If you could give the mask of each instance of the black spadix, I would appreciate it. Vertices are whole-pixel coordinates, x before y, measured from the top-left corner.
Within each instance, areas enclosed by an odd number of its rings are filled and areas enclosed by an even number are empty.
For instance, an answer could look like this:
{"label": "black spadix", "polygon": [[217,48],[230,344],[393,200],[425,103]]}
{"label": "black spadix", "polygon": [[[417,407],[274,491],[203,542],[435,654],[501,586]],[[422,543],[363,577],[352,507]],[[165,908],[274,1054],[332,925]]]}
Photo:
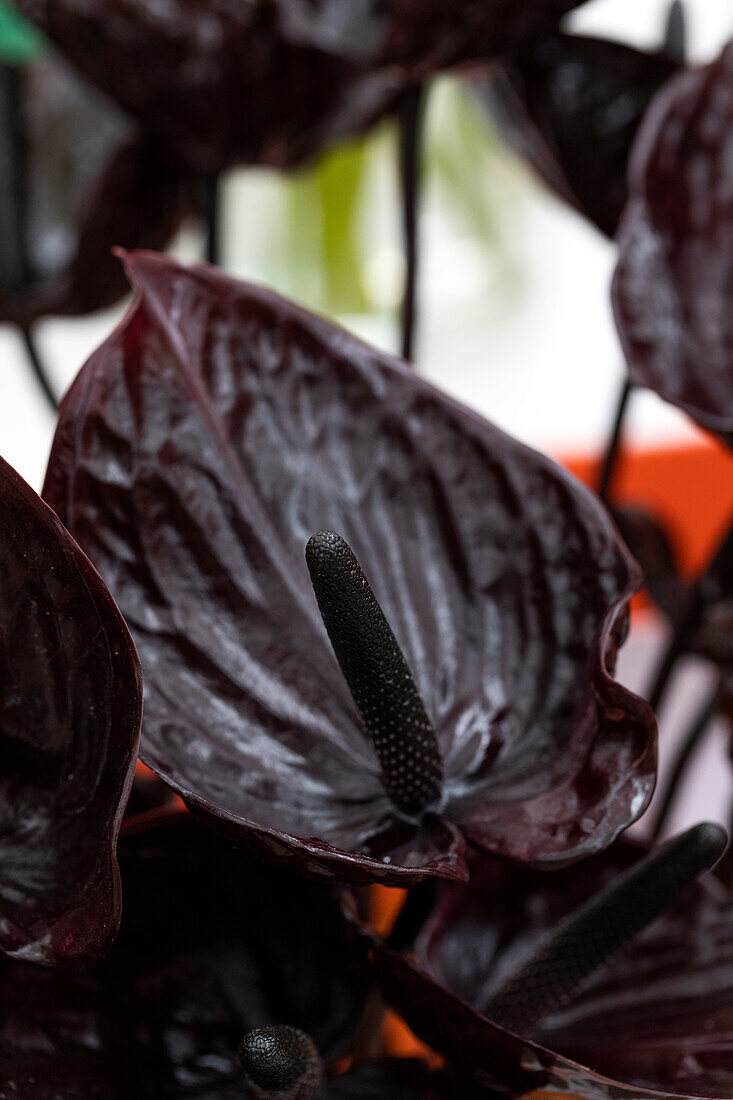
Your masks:
{"label": "black spadix", "polygon": [[333,532],[321,531],[312,536],[306,547],[306,559],[319,608],[336,656],[366,730],[373,744],[381,766],[383,785],[394,805],[406,815],[416,815],[440,800],[443,768],[435,733],[409,667],[389,624],[353,552],[341,536]]}
{"label": "black spadix", "polygon": [[644,857],[598,892],[576,911],[564,919],[491,998],[484,1011],[486,1016],[511,1031],[525,1035],[546,1017],[570,1004],[585,984],[653,921],[671,907],[701,872],[713,866],[725,850],[727,839],[725,830],[717,825],[704,822],[673,838]]}
{"label": "black spadix", "polygon": [[304,1032],[294,1027],[282,1025],[272,1027],[255,1029],[246,1034],[240,1045],[239,1056],[241,1064],[256,1100],[318,1100],[321,1090],[323,1064],[312,1039]]}

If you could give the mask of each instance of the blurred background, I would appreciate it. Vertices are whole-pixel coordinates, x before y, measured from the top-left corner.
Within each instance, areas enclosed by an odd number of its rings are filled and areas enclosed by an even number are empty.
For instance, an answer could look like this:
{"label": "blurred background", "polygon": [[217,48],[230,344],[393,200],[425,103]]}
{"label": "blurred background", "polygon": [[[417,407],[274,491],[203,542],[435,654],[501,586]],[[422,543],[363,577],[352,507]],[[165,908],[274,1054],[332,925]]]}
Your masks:
{"label": "blurred background", "polygon": [[[467,84],[443,76],[435,82],[428,100],[416,365],[421,373],[513,434],[556,457],[589,480],[609,429],[624,371],[608,298],[615,247],[576,213],[556,200],[503,145]],[[398,315],[404,276],[399,211],[396,125],[387,121],[361,139],[332,151],[304,170],[285,177],[268,170],[238,169],[225,176],[223,194],[223,266],[234,275],[261,282],[338,321],[382,348],[393,351],[399,346]],[[702,564],[712,535],[733,502],[732,461],[676,411],[646,392],[635,397],[628,424],[627,447],[631,455],[654,454],[654,463],[631,464],[627,476],[639,491],[657,498],[673,526],[684,527],[688,567]],[[55,420],[27,367],[17,330],[0,325],[0,452],[36,489],[41,486]],[[87,357],[121,316],[125,305],[79,320],[48,318],[37,325],[36,338],[58,393],[63,392]],[[659,45],[669,0],[591,0],[569,19],[569,28],[649,47]],[[733,34],[733,6],[729,0],[687,0],[691,59],[710,59]],[[652,614],[639,614],[621,665],[622,674],[635,687],[643,689],[655,660],[662,629]],[[706,744],[695,781],[697,805],[683,815],[728,817],[728,806],[715,804],[716,776],[725,765],[727,745],[722,730]],[[696,706],[710,675],[703,665],[689,660],[667,710],[665,738],[670,745]],[[177,236],[172,252],[184,259],[201,259],[204,245],[200,228],[187,224]],[[0,39],[22,50],[8,6],[0,4]],[[721,499],[721,470],[727,470],[728,499]]]}
{"label": "blurred background", "polygon": [[[576,213],[555,200],[499,140],[468,89],[450,76],[436,80],[428,105],[426,175],[421,230],[420,325],[415,359],[421,372],[517,436],[558,456],[594,451],[606,432],[622,373],[621,357],[611,317],[608,291],[615,248]],[[330,152],[305,170],[286,176],[260,169],[233,170],[225,177],[223,261],[231,273],[266,284],[314,309],[333,316],[377,345],[393,351],[398,345],[397,310],[402,289],[403,263],[400,238],[395,124],[385,122],[365,138]],[[12,328],[0,328],[0,437],[3,455],[35,486],[41,482],[54,422],[24,365],[20,340]],[[649,46],[658,45],[668,0],[592,0],[570,17],[571,28]],[[121,307],[81,320],[47,319],[38,326],[37,340],[60,392],[124,311]],[[695,439],[688,420],[645,393],[634,404],[629,430],[634,447]],[[710,58],[733,33],[733,7],[728,0],[696,0],[688,5],[691,54],[696,59]],[[172,249],[183,258],[197,259],[203,254],[199,231],[186,227]]]}

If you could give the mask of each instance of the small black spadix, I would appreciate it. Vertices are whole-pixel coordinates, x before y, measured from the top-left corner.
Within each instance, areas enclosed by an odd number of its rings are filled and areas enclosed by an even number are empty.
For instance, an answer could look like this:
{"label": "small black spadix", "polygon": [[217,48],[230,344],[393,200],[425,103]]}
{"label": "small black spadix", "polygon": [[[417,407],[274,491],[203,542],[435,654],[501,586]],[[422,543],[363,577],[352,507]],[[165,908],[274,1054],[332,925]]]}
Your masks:
{"label": "small black spadix", "polygon": [[282,1025],[252,1030],[242,1040],[239,1050],[239,1058],[255,1100],[318,1100],[321,1090],[323,1068],[317,1049],[309,1036],[295,1027]]}
{"label": "small black spadix", "polygon": [[491,998],[484,1010],[485,1015],[515,1033],[527,1035],[546,1017],[570,1004],[588,981],[650,924],[674,904],[701,872],[713,866],[725,850],[727,839],[725,831],[717,824],[700,824],[672,839],[644,857],[598,892],[574,913],[565,918],[534,952]]}
{"label": "small black spadix", "polygon": [[408,815],[416,815],[440,799],[443,769],[435,733],[403,653],[352,550],[340,535],[322,530],[311,537],[306,548],[306,559],[319,608],[337,659],[380,763],[384,788],[395,806]]}

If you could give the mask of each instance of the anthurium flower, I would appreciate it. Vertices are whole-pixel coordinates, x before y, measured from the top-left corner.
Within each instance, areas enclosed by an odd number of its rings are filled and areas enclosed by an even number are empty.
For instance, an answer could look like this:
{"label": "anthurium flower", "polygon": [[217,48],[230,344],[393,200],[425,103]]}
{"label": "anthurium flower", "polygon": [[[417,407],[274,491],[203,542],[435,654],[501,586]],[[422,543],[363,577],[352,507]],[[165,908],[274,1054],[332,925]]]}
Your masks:
{"label": "anthurium flower", "polygon": [[196,201],[190,179],[154,141],[143,137],[119,109],[62,63],[44,58],[24,67],[0,66],[0,125],[3,229],[0,251],[0,321],[10,321],[25,327],[44,314],[79,315],[114,304],[127,288],[111,249],[115,246],[164,248]]}
{"label": "anthurium flower", "polygon": [[699,825],[649,853],[626,841],[576,866],[548,875],[475,854],[469,884],[443,884],[436,908],[407,955],[377,949],[387,997],[432,1045],[473,1065],[474,1072],[513,1091],[569,1095],[589,1100],[652,1097],[730,1097],[733,1093],[733,912],[730,895],[711,874],[693,884],[695,876],[716,862],[726,846],[725,832],[716,825]]}
{"label": "anthurium flower", "polygon": [[532,0],[518,5],[512,0],[439,0],[389,0],[388,5],[362,0],[314,5],[280,0],[225,0],[213,6],[208,0],[178,0],[161,6],[142,0],[19,0],[19,8],[82,71],[200,171],[214,172],[234,163],[263,163],[279,168],[293,167],[331,142],[361,131],[396,104],[407,87],[438,69],[475,56],[491,56],[576,6],[580,0]]}
{"label": "anthurium flower", "polygon": [[205,820],[268,858],[294,860],[314,873],[397,883],[429,874],[464,877],[464,839],[510,858],[560,864],[604,847],[646,807],[655,779],[655,723],[648,706],[612,680],[610,673],[637,573],[599,502],[564,472],[416,377],[408,367],[267,291],[236,282],[210,268],[186,268],[150,253],[127,259],[137,299],[123,324],[88,362],[63,403],[44,492],[111,585],[141,652],[147,692],[142,757]]}
{"label": "anthurium flower", "polygon": [[729,197],[733,175],[728,138],[733,120],[733,46],[729,45],[714,63],[679,75],[653,99],[635,143],[630,164],[630,198],[619,236],[620,255],[614,282],[614,305],[617,325],[633,382],[653,390],[730,444],[733,438],[733,314],[731,293],[733,254],[728,246],[732,223]]}
{"label": "anthurium flower", "polygon": [[212,1100],[249,1095],[237,1054],[244,1033],[280,1020],[309,1032],[327,1063],[345,1053],[362,1021],[370,983],[363,951],[342,919],[338,903],[329,890],[292,872],[259,864],[212,835],[184,812],[165,812],[138,828],[123,827],[118,850],[126,903],[118,939],[105,961],[83,973],[58,973],[24,962],[0,959],[0,1094],[43,1100],[72,1100],[189,1097]]}
{"label": "anthurium flower", "polygon": [[564,34],[556,34],[530,43],[495,66],[489,79],[478,85],[479,94],[511,146],[525,158],[553,191],[591,220],[604,233],[614,237],[627,197],[627,164],[634,136],[653,94],[680,68],[674,58],[663,52],[645,52],[614,41]]}
{"label": "anthurium flower", "polygon": [[57,518],[12,469],[0,460],[0,741],[0,949],[8,955],[48,963],[86,961],[107,951],[119,924],[120,894],[115,845],[134,770],[141,718],[140,668],[129,633],[100,577]]}

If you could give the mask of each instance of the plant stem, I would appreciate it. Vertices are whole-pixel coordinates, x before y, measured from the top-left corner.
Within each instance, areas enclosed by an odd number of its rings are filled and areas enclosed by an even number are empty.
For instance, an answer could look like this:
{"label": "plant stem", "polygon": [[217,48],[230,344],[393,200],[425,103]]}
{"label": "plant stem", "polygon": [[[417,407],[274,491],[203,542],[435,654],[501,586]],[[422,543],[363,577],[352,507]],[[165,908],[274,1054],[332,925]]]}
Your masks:
{"label": "plant stem", "polygon": [[715,691],[704,702],[677,753],[672,771],[666,785],[660,808],[652,832],[653,839],[658,839],[666,825],[682,782],[692,759],[716,715],[719,691],[716,683]]}
{"label": "plant stem", "polygon": [[221,182],[219,173],[207,173],[202,178],[203,209],[206,234],[205,249],[205,259],[207,263],[217,266],[221,266],[222,247],[221,198]]}
{"label": "plant stem", "polygon": [[626,379],[623,384],[617,405],[611,432],[600,471],[598,483],[598,496],[608,505],[612,481],[616,473],[621,452],[624,422],[628,409],[633,387],[630,381]]}
{"label": "plant stem", "polygon": [[27,360],[38,383],[45,395],[49,404],[54,411],[58,410],[59,402],[43,364],[33,333],[29,327],[19,326],[19,332],[25,349]]}
{"label": "plant stem", "polygon": [[417,308],[417,286],[419,271],[419,248],[418,231],[421,185],[421,166],[426,92],[423,84],[406,92],[399,114],[400,138],[400,175],[404,253],[405,257],[405,283],[401,315],[401,355],[408,360],[413,358]]}

